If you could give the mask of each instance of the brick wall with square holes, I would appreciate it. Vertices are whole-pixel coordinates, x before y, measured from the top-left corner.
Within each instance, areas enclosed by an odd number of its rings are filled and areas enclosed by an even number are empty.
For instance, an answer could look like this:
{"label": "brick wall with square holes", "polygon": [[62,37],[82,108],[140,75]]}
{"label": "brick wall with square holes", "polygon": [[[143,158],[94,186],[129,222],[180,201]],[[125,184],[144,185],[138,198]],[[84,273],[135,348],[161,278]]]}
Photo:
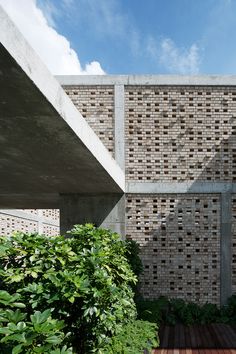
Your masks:
{"label": "brick wall with square holes", "polygon": [[111,154],[114,156],[114,90],[113,86],[100,86],[98,85],[94,86],[90,86],[83,85],[79,86],[65,86],[64,88],[67,93],[74,104],[78,109],[82,115],[101,140]]}
{"label": "brick wall with square holes", "polygon": [[[125,87],[125,136],[126,180],[140,182],[236,182],[236,87],[231,87],[131,85]],[[146,270],[141,279],[142,294],[147,298],[154,298],[162,294],[172,297],[179,297],[203,303],[207,301],[219,304],[220,298],[220,195],[192,195],[151,195],[127,195],[126,229],[128,237],[136,240],[142,246],[142,259]],[[109,91],[110,99],[105,116],[104,125],[100,123],[99,104],[104,99],[104,92],[100,86],[80,86],[70,87],[66,86],[66,91],[91,126],[110,150],[114,153],[114,146],[108,145],[108,127],[113,140],[114,123],[113,110],[114,99],[112,86],[101,86]],[[233,290],[236,291],[236,286],[235,253],[233,250],[232,265],[232,280]],[[91,106],[92,98],[97,92],[97,104]]]}
{"label": "brick wall with square holes", "polygon": [[232,197],[232,290],[235,295],[236,293],[236,194],[233,194]]}
{"label": "brick wall with square holes", "polygon": [[218,87],[209,87],[139,86],[125,86],[125,101],[126,163],[127,179],[141,181],[232,181],[236,182],[236,88]]}
{"label": "brick wall with square holes", "polygon": [[0,214],[0,234],[3,235],[11,235],[13,232],[18,231],[28,233],[34,233],[38,231],[38,223],[35,221],[25,219],[18,217],[13,216],[4,214]]}
{"label": "brick wall with square holes", "polygon": [[220,198],[218,194],[205,194],[191,195],[175,194],[171,195],[129,194],[127,198],[127,219],[126,224],[127,238],[135,240],[140,244],[144,271],[140,279],[142,295],[148,299],[154,299],[161,295],[165,295],[171,298],[181,298],[202,303],[209,302],[219,304],[220,298]]}
{"label": "brick wall with square holes", "polygon": [[[0,235],[11,235],[13,232],[18,231],[28,233],[34,233],[39,232],[48,236],[51,236],[60,234],[59,223],[59,209],[20,209],[19,208],[19,212],[23,212],[24,216],[23,218],[21,213],[19,216],[7,214],[0,212]],[[33,218],[29,218],[28,214],[34,217],[32,221],[31,219]],[[17,212],[18,210],[13,210]]]}

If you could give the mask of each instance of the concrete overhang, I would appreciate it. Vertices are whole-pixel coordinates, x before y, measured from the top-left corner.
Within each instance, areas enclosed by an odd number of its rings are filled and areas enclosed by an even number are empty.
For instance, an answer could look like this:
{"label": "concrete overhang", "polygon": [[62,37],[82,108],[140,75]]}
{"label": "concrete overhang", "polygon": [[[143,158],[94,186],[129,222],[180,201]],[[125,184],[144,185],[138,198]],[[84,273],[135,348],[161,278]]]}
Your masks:
{"label": "concrete overhang", "polygon": [[1,42],[0,53],[0,208],[43,207],[56,207],[59,193],[82,193],[86,194],[101,193],[123,193],[125,186],[125,178],[124,173],[65,93],[58,82],[50,73],[16,27],[0,5],[0,38]]}
{"label": "concrete overhang", "polygon": [[91,85],[122,85],[129,86],[136,85],[147,86],[151,85],[164,86],[220,86],[236,86],[236,75],[88,75],[60,75],[55,76],[62,86]]}

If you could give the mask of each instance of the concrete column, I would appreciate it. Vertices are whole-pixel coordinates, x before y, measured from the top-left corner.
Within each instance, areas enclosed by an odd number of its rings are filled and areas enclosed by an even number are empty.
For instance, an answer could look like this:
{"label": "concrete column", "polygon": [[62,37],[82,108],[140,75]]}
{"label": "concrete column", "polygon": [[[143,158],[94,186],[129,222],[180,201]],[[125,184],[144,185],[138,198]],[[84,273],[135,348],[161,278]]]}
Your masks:
{"label": "concrete column", "polygon": [[125,117],[124,106],[124,85],[114,85],[114,102],[115,124],[115,159],[119,165],[124,171],[125,169],[125,122],[124,115]]}
{"label": "concrete column", "polygon": [[42,219],[43,215],[42,213],[42,209],[39,209],[37,210],[38,214],[38,232],[39,234],[43,234],[43,223]]}
{"label": "concrete column", "polygon": [[110,229],[115,232],[119,233],[124,239],[125,235],[125,195],[109,194],[90,195],[78,194],[60,194],[60,230],[61,234],[65,234],[69,230],[76,224],[92,223],[98,226]]}
{"label": "concrete column", "polygon": [[228,191],[221,194],[221,242],[220,246],[221,252],[221,266],[220,273],[221,295],[221,305],[226,305],[228,297],[232,296],[232,282],[231,278],[232,268],[232,219],[231,196],[231,191]]}

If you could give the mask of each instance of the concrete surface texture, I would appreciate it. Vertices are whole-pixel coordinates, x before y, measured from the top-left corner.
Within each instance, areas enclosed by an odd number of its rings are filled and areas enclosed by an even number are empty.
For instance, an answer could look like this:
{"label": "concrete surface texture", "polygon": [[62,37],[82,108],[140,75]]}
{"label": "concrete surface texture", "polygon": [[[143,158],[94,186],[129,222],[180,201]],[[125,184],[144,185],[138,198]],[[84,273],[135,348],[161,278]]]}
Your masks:
{"label": "concrete surface texture", "polygon": [[[62,193],[122,193],[124,189],[124,173],[65,93],[55,78],[51,75],[0,6],[0,38],[1,42],[0,53],[0,89],[1,93],[0,110],[0,195],[21,195],[25,195],[25,199],[20,197],[19,203],[30,199],[30,195],[34,195],[34,202],[37,194],[42,202],[42,194],[47,193],[47,202],[52,196],[52,205],[55,205],[55,195]],[[9,207],[9,202],[4,205],[4,198],[0,198],[0,207]],[[22,205],[25,209],[28,205]]]}

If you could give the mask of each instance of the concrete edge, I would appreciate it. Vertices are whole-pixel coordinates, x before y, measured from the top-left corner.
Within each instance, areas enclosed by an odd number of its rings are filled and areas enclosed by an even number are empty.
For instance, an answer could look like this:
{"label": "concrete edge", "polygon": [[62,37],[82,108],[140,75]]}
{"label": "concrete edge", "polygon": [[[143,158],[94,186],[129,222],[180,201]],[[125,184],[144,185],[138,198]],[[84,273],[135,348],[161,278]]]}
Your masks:
{"label": "concrete edge", "polygon": [[61,85],[69,86],[78,85],[145,85],[155,85],[166,86],[170,85],[175,86],[236,86],[236,75],[179,75],[57,75],[55,77]]}
{"label": "concrete edge", "polygon": [[8,16],[0,5],[0,39],[1,43],[29,78],[35,85],[53,107],[91,153],[99,162],[123,192],[125,185],[125,178],[124,173],[94,132],[66,94],[56,79],[52,75],[28,43],[12,21]]}
{"label": "concrete edge", "polygon": [[20,209],[59,209],[59,204],[60,198],[59,194],[55,193],[49,193],[41,194],[43,193],[39,194],[0,194],[0,208],[3,209],[7,209],[11,208],[13,201],[14,201],[15,208]]}
{"label": "concrete edge", "polygon": [[214,182],[178,182],[141,182],[131,181],[126,183],[126,193],[135,194],[165,194],[172,193],[170,194],[187,193],[225,193],[230,190],[232,193],[236,193],[236,183],[218,182],[220,183]]}

